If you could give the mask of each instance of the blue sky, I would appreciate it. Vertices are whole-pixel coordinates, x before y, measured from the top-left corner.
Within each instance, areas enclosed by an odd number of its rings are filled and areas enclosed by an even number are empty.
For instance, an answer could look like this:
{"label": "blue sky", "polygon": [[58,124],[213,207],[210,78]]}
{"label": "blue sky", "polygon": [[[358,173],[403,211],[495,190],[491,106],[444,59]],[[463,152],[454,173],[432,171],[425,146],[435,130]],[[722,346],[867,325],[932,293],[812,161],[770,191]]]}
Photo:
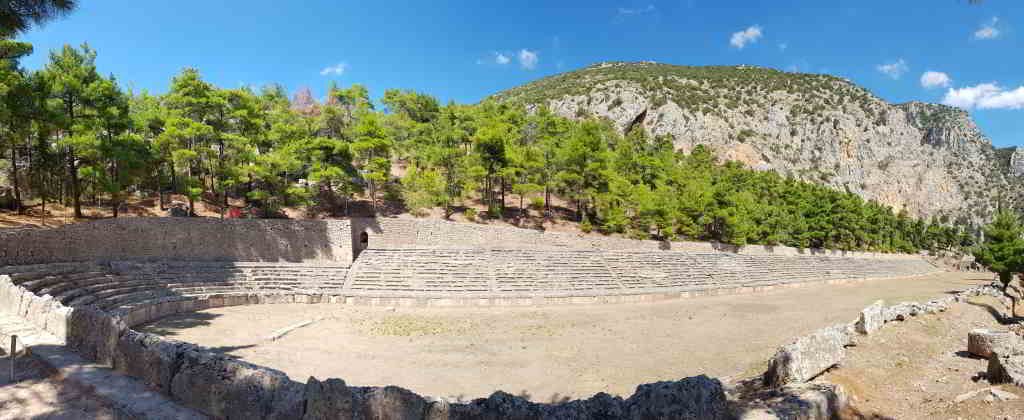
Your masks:
{"label": "blue sky", "polygon": [[63,45],[87,42],[98,51],[98,67],[136,90],[166,91],[171,77],[185,67],[198,67],[206,79],[226,88],[277,82],[292,90],[309,86],[320,97],[332,79],[343,85],[362,82],[377,97],[387,88],[408,88],[428,92],[444,101],[475,102],[486,95],[545,76],[603,61],[655,61],[686,65],[751,64],[805,72],[822,72],[847,77],[892,103],[914,100],[955,104],[969,110],[997,146],[1024,145],[1024,31],[1024,3],[1017,0],[989,0],[971,7],[966,0],[844,1],[790,1],[754,2],[701,0],[456,2],[349,2],[318,0],[291,2],[260,0],[241,2],[209,0],[147,1],[87,0],[68,18],[50,23],[21,37],[35,45],[37,52],[23,62],[29,69],[44,66],[49,51]]}

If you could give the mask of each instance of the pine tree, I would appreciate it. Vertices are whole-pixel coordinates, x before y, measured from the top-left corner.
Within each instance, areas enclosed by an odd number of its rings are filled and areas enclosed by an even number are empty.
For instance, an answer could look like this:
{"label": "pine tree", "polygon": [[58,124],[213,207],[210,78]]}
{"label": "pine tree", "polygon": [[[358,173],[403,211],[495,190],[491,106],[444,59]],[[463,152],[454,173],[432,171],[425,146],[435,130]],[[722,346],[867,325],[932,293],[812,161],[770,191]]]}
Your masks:
{"label": "pine tree", "polygon": [[87,44],[83,44],[80,50],[67,45],[59,52],[51,52],[50,61],[46,66],[44,72],[48,84],[51,98],[59,102],[55,115],[59,131],[58,144],[62,146],[66,164],[68,189],[74,208],[74,216],[79,219],[83,216],[81,205],[81,188],[78,171],[79,159],[74,145],[82,139],[76,137],[89,123],[90,113],[94,110],[88,99],[88,90],[101,79],[96,70],[95,62],[96,54]]}
{"label": "pine tree", "polygon": [[24,32],[33,27],[41,25],[48,21],[64,16],[74,10],[78,2],[74,0],[9,0],[0,4],[0,37],[12,37],[16,34]]}
{"label": "pine tree", "polygon": [[1014,273],[1024,273],[1024,229],[1021,225],[1018,215],[1009,210],[1001,209],[996,214],[992,222],[985,226],[985,242],[973,253],[976,261],[997,274],[1005,292],[1012,280]]}

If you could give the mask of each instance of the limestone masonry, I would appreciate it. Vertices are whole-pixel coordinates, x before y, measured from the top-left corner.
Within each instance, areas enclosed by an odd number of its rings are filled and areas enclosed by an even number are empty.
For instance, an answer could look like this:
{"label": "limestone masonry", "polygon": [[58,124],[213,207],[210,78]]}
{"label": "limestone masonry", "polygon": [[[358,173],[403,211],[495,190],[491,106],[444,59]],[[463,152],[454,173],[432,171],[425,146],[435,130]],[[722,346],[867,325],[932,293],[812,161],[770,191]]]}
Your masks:
{"label": "limestone masonry", "polygon": [[[916,255],[886,255],[756,246],[740,249],[704,243],[638,241],[412,219],[364,219],[320,221],[171,219],[135,218],[92,222],[55,229],[25,229],[0,232],[0,310],[14,314],[85,357],[133,377],[184,406],[214,418],[387,418],[434,419],[508,418],[657,418],[716,419],[733,418],[721,382],[702,376],[642,385],[627,399],[600,394],[589,399],[542,405],[500,391],[487,398],[461,404],[429,399],[398,387],[352,387],[339,379],[295,381],[281,372],[235,360],[200,347],[134,331],[131,327],[174,314],[224,306],[281,303],[336,303],[466,305],[617,302],[746,292],[811,283],[912,276],[938,271],[937,267]],[[840,360],[847,329],[796,341],[774,358],[770,382],[784,392],[841,394],[837,387],[799,385]],[[928,310],[908,304],[871,312],[890,320]],[[832,406],[812,410],[835,412]]]}

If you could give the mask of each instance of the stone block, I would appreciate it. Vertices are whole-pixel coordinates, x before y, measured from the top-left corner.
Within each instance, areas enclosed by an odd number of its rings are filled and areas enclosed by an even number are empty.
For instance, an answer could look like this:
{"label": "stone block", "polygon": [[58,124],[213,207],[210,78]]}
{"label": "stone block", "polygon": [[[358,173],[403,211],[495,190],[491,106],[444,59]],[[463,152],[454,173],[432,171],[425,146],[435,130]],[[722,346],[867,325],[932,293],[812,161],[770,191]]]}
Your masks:
{"label": "stone block", "polygon": [[48,313],[52,308],[52,304],[55,300],[49,295],[39,296],[29,293],[26,296],[28,302],[25,313],[24,319],[41,330],[47,330],[46,325],[48,317]]}
{"label": "stone block", "polygon": [[[485,399],[479,399],[467,404],[451,404],[448,408],[448,419],[457,420],[481,419],[494,420],[504,419],[515,420],[539,419],[544,418],[541,405],[529,401],[523,398],[512,395],[502,391],[498,391]],[[439,414],[435,412],[435,418]]]}
{"label": "stone block", "polygon": [[137,332],[133,330],[128,330],[119,338],[115,351],[113,361],[113,367],[118,371],[142,380],[152,387],[166,394],[171,394],[171,381],[182,364],[182,355],[189,350],[196,350],[196,345],[163,339],[159,336]]}
{"label": "stone block", "polygon": [[69,346],[87,359],[108,365],[112,363],[114,351],[118,340],[126,328],[123,322],[119,319],[114,318],[102,311],[91,307],[79,307],[72,309],[69,315],[67,341]]}
{"label": "stone block", "polygon": [[546,418],[563,419],[611,419],[626,418],[625,406],[625,402],[622,398],[603,393],[599,393],[586,400],[577,400],[553,406],[546,406],[544,409]]}
{"label": "stone block", "polygon": [[781,347],[769,361],[768,371],[764,375],[764,380],[767,386],[777,387],[790,383],[806,382],[828,369],[838,364],[845,356],[845,347],[850,341],[847,325],[839,325],[818,330],[809,335],[801,337],[792,343]]}
{"label": "stone block", "polygon": [[856,324],[856,331],[862,334],[870,334],[880,329],[885,324],[885,316],[884,301],[878,300],[860,312],[860,316]]}
{"label": "stone block", "polygon": [[1018,349],[1024,350],[1024,344],[1019,336],[1012,332],[1008,331],[996,331],[984,329],[974,329],[968,333],[968,352],[977,356],[984,358],[988,358],[992,356],[993,352],[998,352],[1001,354],[1006,354]]}
{"label": "stone block", "polygon": [[352,419],[354,414],[354,399],[352,390],[340,379],[331,378],[321,382],[311,376],[305,385],[305,407],[304,420],[343,420]]}
{"label": "stone block", "polygon": [[912,316],[916,316],[922,312],[920,304],[912,302],[903,302],[885,309],[885,322],[897,321],[895,320],[902,321]]}
{"label": "stone block", "polygon": [[673,382],[662,382],[640,385],[632,396],[624,402],[624,417],[637,420],[656,419],[731,419],[723,386],[718,380],[702,375]]}
{"label": "stone block", "polygon": [[1014,352],[1003,354],[996,352],[989,359],[986,376],[989,382],[993,384],[1010,383],[1019,386],[1024,387],[1024,353]]}
{"label": "stone block", "polygon": [[374,419],[417,420],[423,419],[428,407],[428,403],[424,398],[413,392],[397,386],[388,386],[384,387],[363,388],[357,406],[357,418]]}
{"label": "stone block", "polygon": [[260,418],[300,418],[304,406],[303,385],[292,381],[283,373],[232,359],[222,355],[200,350],[193,349],[183,352],[181,366],[171,382],[171,394],[176,400],[216,418]]}
{"label": "stone block", "polygon": [[46,328],[47,331],[52,334],[59,340],[63,342],[67,341],[69,318],[72,308],[66,307],[61,304],[57,301],[53,301],[47,315]]}
{"label": "stone block", "polygon": [[836,384],[821,382],[809,382],[805,383],[788,385],[756,400],[757,405],[753,407],[739,407],[738,420],[770,420],[793,419],[835,419],[844,418],[843,414],[849,405],[849,397],[843,388]]}

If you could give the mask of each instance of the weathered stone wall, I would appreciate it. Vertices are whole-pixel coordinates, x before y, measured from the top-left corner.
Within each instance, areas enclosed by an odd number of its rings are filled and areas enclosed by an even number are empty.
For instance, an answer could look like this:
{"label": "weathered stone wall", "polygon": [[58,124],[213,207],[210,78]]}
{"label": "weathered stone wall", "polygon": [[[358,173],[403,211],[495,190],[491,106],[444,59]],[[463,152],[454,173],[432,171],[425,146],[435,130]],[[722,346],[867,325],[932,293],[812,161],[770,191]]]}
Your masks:
{"label": "weathered stone wall", "polygon": [[254,261],[278,261],[312,263],[350,264],[362,232],[369,234],[369,248],[380,249],[439,248],[468,249],[570,250],[575,249],[641,251],[670,250],[676,251],[737,253],[742,255],[823,256],[840,256],[860,258],[918,258],[911,255],[868,253],[753,245],[740,248],[718,243],[641,241],[595,235],[580,235],[466,223],[398,218],[358,218],[350,220],[228,220],[193,218],[120,218],[75,224],[53,229],[16,229],[0,230],[0,266],[79,261],[101,261],[142,259]]}
{"label": "weathered stone wall", "polygon": [[264,261],[351,263],[352,256],[349,220],[228,220],[193,218],[119,218],[69,225],[54,229],[28,229],[0,230],[0,266],[76,261],[96,261],[142,259]]}
{"label": "weathered stone wall", "polygon": [[465,403],[451,403],[424,397],[398,386],[375,387],[353,387],[338,379],[318,380],[310,377],[305,384],[294,381],[282,372],[237,360],[194,345],[126,329],[121,331],[111,352],[112,364],[116,370],[139,379],[182,404],[218,419],[234,418],[271,419],[408,419],[412,420],[441,419],[542,419],[547,418],[580,419],[592,418],[637,419],[671,418],[680,419],[721,419],[732,418],[722,384],[718,380],[701,376],[641,385],[629,399],[600,394],[588,399],[555,404],[535,403],[498,390],[488,398]]}
{"label": "weathered stone wall", "polygon": [[[305,384],[293,380],[280,371],[240,361],[198,346],[131,330],[122,318],[90,307],[68,308],[55,301],[37,297],[12,283],[7,275],[0,277],[0,305],[7,309],[16,300],[19,314],[30,320],[42,318],[42,314],[57,313],[64,315],[67,345],[86,358],[110,366],[119,372],[136,378],[181,404],[217,419],[240,418],[265,419],[324,419],[375,418],[424,420],[429,419],[528,418],[722,419],[731,418],[724,388],[718,380],[702,376],[641,385],[629,399],[600,394],[588,399],[555,404],[540,404],[499,391],[488,398],[465,403],[450,403],[424,397],[399,387],[353,387],[338,379],[317,380],[311,377]],[[173,302],[152,305],[156,308],[135,320],[181,311],[235,304],[271,303],[261,299],[226,296],[190,302]],[[46,301],[46,306],[33,306],[36,299]],[[34,322],[39,327],[47,324]]]}
{"label": "weathered stone wall", "polygon": [[884,307],[882,301],[878,301],[863,310],[857,320],[820,329],[804,336],[798,337],[790,343],[779,348],[775,354],[769,361],[769,369],[762,375],[765,385],[776,388],[791,384],[809,381],[832,367],[840,364],[846,355],[846,347],[855,344],[855,334],[872,334],[889,323],[908,319],[915,316],[946,311],[952,304],[964,301],[971,297],[985,295],[1001,298],[1003,292],[994,284],[974,287],[942,298],[932,300],[925,303],[905,302],[889,307]]}
{"label": "weathered stone wall", "polygon": [[28,289],[14,284],[11,278],[7,275],[0,275],[0,312],[16,315],[27,321],[39,329],[47,332],[62,340],[67,336],[68,324],[71,308],[66,307],[48,295],[38,296]]}
{"label": "weathered stone wall", "polygon": [[816,249],[800,249],[782,246],[751,245],[743,247],[711,242],[663,242],[648,240],[633,240],[596,234],[584,235],[541,231],[537,230],[427,219],[395,218],[352,218],[353,246],[357,246],[359,233],[366,232],[369,237],[368,247],[372,249],[407,249],[411,248],[484,249],[549,250],[589,249],[632,251],[648,251],[665,250],[699,252],[724,252],[748,255],[766,255],[799,256],[804,255],[867,258],[920,258],[916,255],[893,254]]}

